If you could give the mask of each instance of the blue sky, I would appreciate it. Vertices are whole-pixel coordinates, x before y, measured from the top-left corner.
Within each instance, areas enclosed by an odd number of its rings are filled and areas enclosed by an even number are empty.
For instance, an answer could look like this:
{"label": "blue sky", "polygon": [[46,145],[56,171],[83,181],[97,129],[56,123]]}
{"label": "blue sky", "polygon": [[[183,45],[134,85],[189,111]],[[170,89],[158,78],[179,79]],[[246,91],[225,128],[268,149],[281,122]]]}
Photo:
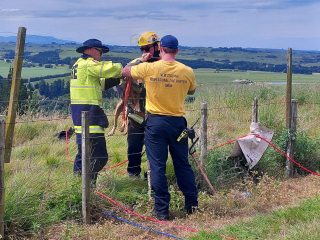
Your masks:
{"label": "blue sky", "polygon": [[295,50],[320,50],[320,0],[187,0],[114,0],[40,0],[1,0],[0,9],[0,36],[16,35],[19,26],[27,27],[27,34],[33,35],[52,36],[57,38],[82,42],[89,38],[98,38],[108,45],[130,45],[130,39],[132,35],[150,31],[156,32],[160,37],[170,33],[179,39],[179,44],[185,46],[224,47],[242,47],[287,49],[289,46]]}

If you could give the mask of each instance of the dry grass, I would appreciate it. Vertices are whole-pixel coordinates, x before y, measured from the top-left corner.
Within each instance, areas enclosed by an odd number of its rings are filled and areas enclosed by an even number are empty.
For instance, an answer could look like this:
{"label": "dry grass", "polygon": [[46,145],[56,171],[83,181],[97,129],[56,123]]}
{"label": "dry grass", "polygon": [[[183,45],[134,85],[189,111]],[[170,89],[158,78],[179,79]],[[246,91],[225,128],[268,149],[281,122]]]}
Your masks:
{"label": "dry grass", "polygon": [[[310,175],[310,176],[285,180],[280,183],[271,178],[265,177],[258,185],[254,185],[247,181],[237,188],[231,189],[229,193],[225,195],[219,194],[213,197],[203,194],[199,196],[200,211],[193,215],[182,217],[178,217],[167,222],[173,225],[177,225],[203,231],[213,231],[221,228],[226,225],[243,221],[258,214],[267,214],[276,209],[291,206],[295,206],[303,199],[313,197],[320,193],[320,183],[318,176]],[[151,239],[168,239],[168,237],[163,235],[121,222],[102,213],[96,225],[84,226],[73,223],[64,224],[48,228],[42,239],[128,239],[132,240]],[[114,207],[112,214],[130,221],[170,234],[184,238],[191,238],[196,233],[175,227],[151,222],[129,214]],[[152,217],[149,211],[143,214],[148,217]],[[250,196],[246,195],[248,191],[252,194]]]}

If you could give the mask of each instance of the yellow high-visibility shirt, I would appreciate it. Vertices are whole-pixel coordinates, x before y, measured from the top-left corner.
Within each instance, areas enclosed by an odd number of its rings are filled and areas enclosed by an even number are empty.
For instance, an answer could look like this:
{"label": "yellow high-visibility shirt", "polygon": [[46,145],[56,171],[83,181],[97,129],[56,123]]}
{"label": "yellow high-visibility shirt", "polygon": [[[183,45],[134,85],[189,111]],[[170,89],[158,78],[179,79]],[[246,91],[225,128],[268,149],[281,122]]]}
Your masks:
{"label": "yellow high-visibility shirt", "polygon": [[109,78],[120,78],[121,74],[122,66],[120,63],[114,63],[110,61],[96,61],[90,57],[85,59],[83,58],[79,58],[72,68],[72,71],[70,83],[70,92],[71,104],[80,104],[101,105],[102,97],[102,92],[105,88],[105,81]]}
{"label": "yellow high-visibility shirt", "polygon": [[101,107],[102,97],[102,92],[105,88],[107,80],[113,78],[120,78],[121,74],[122,66],[120,63],[114,63],[110,61],[95,61],[92,57],[83,55],[83,57],[79,58],[72,68],[70,83],[71,113],[77,137],[77,143],[81,145],[81,111],[88,111],[89,115],[89,134],[104,133],[104,128],[108,127],[109,123],[106,115]]}
{"label": "yellow high-visibility shirt", "polygon": [[185,113],[185,99],[187,92],[196,89],[196,83],[193,69],[177,61],[173,62],[168,62],[161,60],[151,63],[143,63],[131,67],[131,74],[134,79],[142,79],[145,84],[146,90],[146,110],[153,114],[176,116],[183,116]]}

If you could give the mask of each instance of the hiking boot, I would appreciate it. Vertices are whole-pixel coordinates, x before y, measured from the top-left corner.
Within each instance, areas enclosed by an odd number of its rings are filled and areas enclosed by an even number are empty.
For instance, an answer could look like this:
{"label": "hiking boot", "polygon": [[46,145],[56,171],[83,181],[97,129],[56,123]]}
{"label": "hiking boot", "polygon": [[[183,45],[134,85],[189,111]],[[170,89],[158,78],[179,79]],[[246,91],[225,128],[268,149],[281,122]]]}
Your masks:
{"label": "hiking boot", "polygon": [[184,211],[188,214],[191,214],[196,213],[194,212],[198,210],[198,206],[184,206],[183,211]]}
{"label": "hiking boot", "polygon": [[129,173],[129,178],[138,179],[142,178],[140,176],[140,174],[134,175],[136,174]]}
{"label": "hiking boot", "polygon": [[157,218],[157,219],[161,221],[168,220],[169,220],[169,214],[163,214],[159,213],[154,209],[153,208],[152,214],[153,216]]}

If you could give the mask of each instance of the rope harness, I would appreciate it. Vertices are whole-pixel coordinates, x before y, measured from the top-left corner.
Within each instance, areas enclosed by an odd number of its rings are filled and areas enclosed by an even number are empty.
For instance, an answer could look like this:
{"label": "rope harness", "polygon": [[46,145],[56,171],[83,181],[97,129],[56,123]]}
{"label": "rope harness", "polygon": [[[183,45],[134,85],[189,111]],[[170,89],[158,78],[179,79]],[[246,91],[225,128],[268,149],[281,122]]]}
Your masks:
{"label": "rope harness", "polygon": [[128,130],[127,125],[126,113],[126,108],[129,95],[132,98],[134,103],[135,103],[135,100],[133,96],[133,91],[131,86],[132,84],[132,78],[130,78],[126,77],[125,80],[127,82],[125,91],[124,100],[123,100],[124,102],[122,115],[121,122],[120,126],[125,125],[126,132],[124,134],[120,133],[123,135],[126,135]]}

